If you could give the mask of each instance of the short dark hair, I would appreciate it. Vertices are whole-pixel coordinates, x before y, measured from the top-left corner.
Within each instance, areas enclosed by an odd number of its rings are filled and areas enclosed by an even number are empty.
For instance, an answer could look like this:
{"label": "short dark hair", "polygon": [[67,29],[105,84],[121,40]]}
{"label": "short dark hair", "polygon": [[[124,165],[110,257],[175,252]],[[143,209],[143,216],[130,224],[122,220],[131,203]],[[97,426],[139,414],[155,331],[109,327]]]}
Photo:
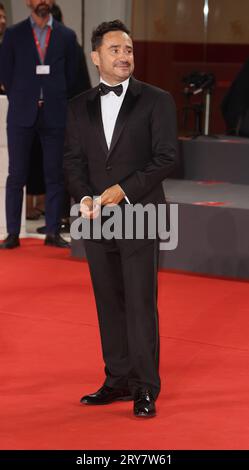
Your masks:
{"label": "short dark hair", "polygon": [[126,33],[130,36],[130,32],[128,28],[119,20],[114,20],[112,21],[106,22],[102,22],[97,28],[93,30],[92,35],[91,41],[92,45],[92,50],[94,51],[99,47],[101,46],[103,37],[106,33],[113,31],[122,31]]}
{"label": "short dark hair", "polygon": [[0,9],[5,11],[5,8],[3,4],[1,2],[0,4]]}
{"label": "short dark hair", "polygon": [[61,23],[63,22],[63,16],[61,8],[59,7],[60,6],[54,3],[51,8],[51,11],[50,11],[54,19]]}

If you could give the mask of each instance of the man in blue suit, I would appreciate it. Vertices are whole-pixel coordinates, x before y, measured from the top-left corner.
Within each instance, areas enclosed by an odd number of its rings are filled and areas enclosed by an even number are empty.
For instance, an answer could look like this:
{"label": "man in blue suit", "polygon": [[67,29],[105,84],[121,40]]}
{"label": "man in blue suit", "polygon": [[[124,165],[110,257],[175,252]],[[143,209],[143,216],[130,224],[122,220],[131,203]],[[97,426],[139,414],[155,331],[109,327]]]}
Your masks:
{"label": "man in blue suit", "polygon": [[46,188],[46,220],[47,232],[44,244],[64,248],[70,245],[59,236],[60,219],[63,190],[63,173],[62,168],[64,136],[67,110],[67,98],[75,82],[77,58],[76,53],[76,37],[73,31],[53,19],[50,12],[54,0],[27,0],[27,4],[31,10],[31,17],[7,29],[5,35],[1,50],[0,63],[0,81],[4,85],[9,101],[7,124],[9,159],[9,172],[6,191],[6,212],[8,236],[0,246],[1,249],[11,249],[20,245],[19,237],[23,196],[23,189],[27,181],[30,157],[30,152],[35,133],[39,133],[43,149],[44,169]]}

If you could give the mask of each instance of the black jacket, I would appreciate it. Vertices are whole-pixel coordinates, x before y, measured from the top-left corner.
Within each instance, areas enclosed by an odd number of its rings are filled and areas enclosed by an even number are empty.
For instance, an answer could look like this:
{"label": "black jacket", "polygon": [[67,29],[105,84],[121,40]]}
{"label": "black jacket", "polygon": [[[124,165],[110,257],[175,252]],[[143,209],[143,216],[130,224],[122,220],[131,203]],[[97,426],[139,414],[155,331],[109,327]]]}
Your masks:
{"label": "black jacket", "polygon": [[[98,87],[84,93],[71,101],[69,107],[65,146],[64,165],[66,181],[69,191],[78,204],[85,195],[100,196],[104,190],[113,185],[120,184],[132,204],[140,203],[144,205],[152,203],[156,206],[160,204],[165,204],[165,198],[161,182],[170,175],[177,163],[177,132],[175,104],[170,94],[162,90],[131,78],[129,86],[116,122],[110,149],[108,150],[105,138],[101,115],[100,97]],[[133,238],[124,240],[124,248],[127,256],[151,241],[147,235],[148,225],[145,220],[145,234],[144,239]],[[122,223],[122,233],[125,234],[125,220],[123,216]],[[124,216],[125,199],[120,204]],[[107,219],[103,217],[102,224]]]}
{"label": "black jacket", "polygon": [[107,188],[117,183],[121,185],[131,203],[143,202],[161,203],[165,201],[161,183],[173,170],[177,162],[177,130],[175,104],[170,94],[162,90],[131,78],[128,89],[116,122],[111,145],[109,151],[106,143],[101,116],[100,97],[98,87],[92,89],[71,100],[69,105],[65,147],[64,165],[67,183],[70,191],[77,203],[86,195],[99,195]]}
{"label": "black jacket", "polygon": [[41,87],[42,87],[45,101],[44,112],[44,116],[48,127],[64,127],[66,122],[67,98],[75,83],[77,61],[76,38],[75,33],[71,30],[55,20],[53,22],[53,27],[49,44],[45,60],[45,65],[50,65],[51,73],[48,75],[36,75],[36,67],[40,62],[33,36],[31,23],[29,18],[6,30],[0,53],[0,81],[4,84],[9,100],[8,124],[27,127],[33,125],[36,119],[37,113],[37,101],[39,100]]}

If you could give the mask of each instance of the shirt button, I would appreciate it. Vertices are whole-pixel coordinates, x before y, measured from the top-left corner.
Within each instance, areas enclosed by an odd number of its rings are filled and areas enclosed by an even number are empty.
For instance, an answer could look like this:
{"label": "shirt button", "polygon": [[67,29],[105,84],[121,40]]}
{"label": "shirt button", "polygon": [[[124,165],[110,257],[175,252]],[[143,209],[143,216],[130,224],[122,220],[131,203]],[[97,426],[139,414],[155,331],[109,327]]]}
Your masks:
{"label": "shirt button", "polygon": [[108,171],[112,170],[112,166],[111,165],[107,165],[109,166],[106,166],[106,171]]}

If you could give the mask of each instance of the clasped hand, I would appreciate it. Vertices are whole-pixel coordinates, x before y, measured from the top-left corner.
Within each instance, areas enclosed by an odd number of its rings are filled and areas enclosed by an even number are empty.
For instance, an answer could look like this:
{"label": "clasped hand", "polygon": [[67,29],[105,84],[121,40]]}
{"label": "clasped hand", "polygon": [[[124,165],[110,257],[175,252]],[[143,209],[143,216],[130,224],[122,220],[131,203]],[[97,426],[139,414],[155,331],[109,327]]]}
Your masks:
{"label": "clasped hand", "polygon": [[118,204],[125,198],[125,194],[121,187],[117,184],[108,188],[97,198],[93,199],[90,197],[85,198],[81,203],[80,208],[81,213],[83,218],[92,219],[96,219],[99,215],[101,206],[113,206]]}

